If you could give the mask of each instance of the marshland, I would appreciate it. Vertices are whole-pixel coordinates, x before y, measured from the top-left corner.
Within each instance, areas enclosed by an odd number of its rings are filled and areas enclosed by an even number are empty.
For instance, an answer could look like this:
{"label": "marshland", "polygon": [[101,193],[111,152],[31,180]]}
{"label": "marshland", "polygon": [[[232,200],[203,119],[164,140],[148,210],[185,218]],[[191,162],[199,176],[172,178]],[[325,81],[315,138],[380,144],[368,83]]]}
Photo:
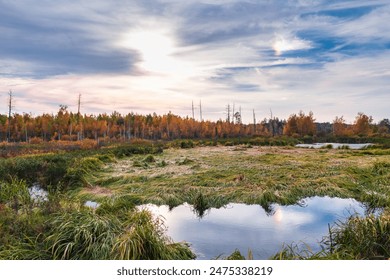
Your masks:
{"label": "marshland", "polygon": [[44,1],[44,6],[29,5],[34,1],[0,1],[0,183],[0,259],[264,259],[390,259],[390,121],[389,117],[390,43],[389,21],[390,1],[302,1],[195,0],[112,1]]}
{"label": "marshland", "polygon": [[[327,146],[317,149],[295,147],[296,141],[285,139],[266,145],[258,139],[222,141],[204,141],[182,140],[164,142],[137,140],[130,143],[112,144],[99,148],[26,154],[0,159],[0,208],[1,216],[0,259],[212,259],[216,258],[233,259],[271,258],[276,259],[386,259],[390,257],[389,217],[390,195],[390,151],[384,144],[377,144],[358,150],[344,148],[334,149]],[[245,240],[244,227],[252,227],[260,216],[281,220],[281,210],[296,221],[298,214],[288,214],[288,210],[312,212],[315,205],[324,204],[329,210],[346,201],[352,202],[321,224],[296,224],[295,227],[309,227],[309,232],[315,232],[308,244],[307,236],[295,235],[296,240],[280,238],[266,254],[258,254],[270,244],[260,238],[248,245],[232,247],[218,247],[206,257],[191,240],[174,238],[172,228],[180,226],[180,220],[167,220],[176,213],[190,215],[200,226],[182,224],[196,232],[196,236],[207,240],[213,227],[201,224],[219,215],[228,220],[242,221],[245,225],[234,229],[228,224],[219,225],[213,237],[235,245],[233,238]],[[285,236],[290,234],[275,227],[272,232],[262,232],[255,226],[250,236]],[[244,207],[257,207],[255,215],[245,215]],[[38,198],[31,195],[32,188],[41,188]],[[152,209],[165,209],[165,217]],[[316,231],[316,227],[323,227],[322,231]]]}

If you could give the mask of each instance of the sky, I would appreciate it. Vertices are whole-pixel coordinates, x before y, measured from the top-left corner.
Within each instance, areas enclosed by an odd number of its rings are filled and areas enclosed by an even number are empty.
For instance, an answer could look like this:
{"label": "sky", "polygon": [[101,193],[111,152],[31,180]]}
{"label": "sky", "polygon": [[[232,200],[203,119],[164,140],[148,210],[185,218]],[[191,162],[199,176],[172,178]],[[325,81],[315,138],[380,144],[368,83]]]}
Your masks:
{"label": "sky", "polygon": [[88,114],[111,113],[115,111],[125,114],[132,112],[142,114],[154,113],[163,114],[170,112],[182,116],[192,116],[192,102],[195,110],[195,118],[199,119],[201,105],[203,118],[210,120],[226,119],[226,108],[228,104],[237,111],[241,110],[244,124],[253,122],[253,110],[258,121],[272,116],[284,119],[295,113],[312,111],[317,122],[332,121],[337,115],[352,123],[359,112],[372,116],[375,122],[390,117],[389,107],[390,101],[390,2],[386,0],[264,0],[260,1],[224,0],[142,0],[97,0],[91,1],[39,0],[0,0],[0,115],[8,112],[8,92],[13,92],[13,112],[37,114],[58,112],[59,105],[67,105],[70,111],[77,112],[78,97],[81,93],[81,112]]}

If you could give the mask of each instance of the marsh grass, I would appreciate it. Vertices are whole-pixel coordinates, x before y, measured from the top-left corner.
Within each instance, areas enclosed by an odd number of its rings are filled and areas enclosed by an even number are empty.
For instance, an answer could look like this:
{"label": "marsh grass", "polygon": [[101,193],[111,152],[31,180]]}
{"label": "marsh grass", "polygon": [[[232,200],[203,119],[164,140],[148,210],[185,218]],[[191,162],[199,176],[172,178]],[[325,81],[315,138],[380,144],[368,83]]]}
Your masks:
{"label": "marsh grass", "polygon": [[154,156],[152,155],[147,155],[143,160],[143,162],[148,163],[152,163],[156,162],[156,160]]}
{"label": "marsh grass", "polygon": [[[187,201],[201,217],[211,207],[219,208],[231,202],[261,205],[271,215],[273,211],[272,202],[284,205],[300,203],[301,199],[312,196],[325,196],[347,198],[354,198],[366,205],[367,209],[383,208],[388,209],[390,205],[390,150],[372,148],[365,150],[303,150],[290,147],[259,147],[250,142],[244,148],[225,146],[213,146],[178,149],[169,149],[163,152],[160,146],[115,147],[92,152],[61,154],[0,159],[1,191],[0,195],[1,237],[0,251],[7,252],[10,258],[19,258],[23,254],[32,258],[102,259],[107,258],[186,258],[192,256],[185,244],[172,243],[161,235],[145,231],[159,226],[144,225],[138,230],[129,222],[134,206],[147,203],[166,204],[172,208]],[[19,186],[11,188],[13,192],[23,185],[23,189],[35,182],[41,183],[47,189],[58,189],[53,196],[36,211],[30,205],[28,199],[23,200],[23,190],[16,201],[6,188],[13,184]],[[315,255],[315,258],[355,258],[342,248],[333,248],[338,255]],[[93,211],[81,206],[86,199],[100,202],[100,207]],[[384,245],[385,250],[367,254],[368,258],[380,258],[387,255],[388,248]],[[290,252],[292,259],[299,248],[292,246],[283,253],[286,259]],[[167,251],[147,247],[154,242],[158,248],[165,242]],[[313,257],[307,247],[300,258]],[[4,176],[8,173],[13,174],[14,182]],[[50,221],[44,226],[43,217],[47,218],[50,214]],[[39,251],[35,257],[29,250],[34,248]],[[79,201],[66,203],[70,196]],[[36,226],[28,223],[25,217],[32,221],[37,221]],[[144,243],[142,238],[149,238],[153,241]],[[136,238],[133,244],[126,236]],[[339,240],[334,233],[331,240]],[[24,253],[12,255],[11,251]],[[86,252],[76,244],[82,244]],[[376,236],[374,231],[366,233]],[[40,235],[37,241],[32,237]],[[387,223],[381,227],[388,229]],[[137,244],[143,248],[133,247]],[[160,236],[164,242],[155,236]],[[59,232],[60,227],[64,235]]]}
{"label": "marsh grass", "polygon": [[101,205],[97,208],[96,213],[100,215],[106,215],[110,214],[115,215],[121,220],[123,220],[126,215],[126,213],[130,212],[134,210],[135,206],[140,204],[141,203],[142,203],[139,198],[130,194],[128,195],[124,195],[102,198],[104,199],[99,200],[100,204]]}
{"label": "marsh grass", "polygon": [[20,180],[25,180],[28,185],[38,183],[45,188],[50,185],[55,185],[60,184],[72,188],[81,187],[86,183],[85,176],[96,172],[103,164],[114,163],[118,158],[129,157],[136,155],[160,154],[163,150],[162,145],[149,142],[141,142],[139,143],[134,143],[108,147],[97,150],[89,150],[71,151],[65,152],[61,149],[53,151],[52,153],[27,155],[23,155],[9,158],[0,158],[0,179],[7,181],[9,175]]}
{"label": "marsh grass", "polygon": [[234,251],[229,255],[225,257],[221,256],[217,256],[216,259],[231,260],[253,260],[253,252],[249,249],[247,253],[247,256],[242,255],[240,251],[237,249]]}
{"label": "marsh grass", "polygon": [[187,158],[181,159],[183,160],[178,160],[177,163],[179,165],[188,165],[194,163],[194,160],[190,159],[186,157]]}
{"label": "marsh grass", "polygon": [[302,242],[302,243],[283,244],[282,248],[277,254],[273,255],[270,259],[277,260],[306,260],[325,259],[327,258],[325,253],[325,249],[323,248],[319,251],[318,252],[314,251],[313,250],[308,244]]}
{"label": "marsh grass", "polygon": [[26,181],[30,185],[37,182],[44,186],[49,185],[53,185],[59,183],[66,173],[66,169],[72,160],[72,156],[65,154],[45,154],[47,155],[26,156],[4,159],[0,158],[0,178],[6,181],[11,177]]}
{"label": "marsh grass", "polygon": [[0,211],[0,259],[7,259],[11,260],[15,259],[44,259],[49,257],[44,244],[43,240],[45,232],[47,232],[49,228],[47,224],[47,215],[46,208],[35,208],[25,212],[21,210],[17,213],[11,209],[6,207]]}
{"label": "marsh grass", "polygon": [[71,260],[72,259],[99,260],[110,259],[110,253],[116,237],[120,232],[120,223],[118,219],[113,216],[101,216],[91,211],[83,210],[85,211],[73,211],[69,213],[61,213],[57,215],[51,220],[52,226],[52,231],[46,240],[48,245],[48,249],[51,253],[53,259]]}
{"label": "marsh grass", "polygon": [[366,217],[351,216],[346,222],[338,222],[331,228],[329,236],[325,238],[324,242],[328,247],[331,256],[336,258],[345,259],[343,258],[364,259],[390,259],[390,217],[383,215],[378,216],[370,215]]}
{"label": "marsh grass", "polygon": [[194,211],[199,217],[203,217],[205,213],[206,210],[210,208],[209,204],[201,192],[200,192],[196,194],[192,200],[192,204]]}
{"label": "marsh grass", "polygon": [[160,218],[156,218],[149,212],[145,210],[139,211],[134,208],[134,204],[130,197],[119,197],[111,202],[105,201],[95,212],[85,208],[75,211],[60,213],[51,219],[51,231],[45,240],[46,245],[52,259],[73,260],[71,259],[94,260],[121,259],[137,260],[148,259],[152,260],[165,259],[191,259],[195,258],[188,245],[184,243],[174,243],[166,234],[166,230],[163,222]]}
{"label": "marsh grass", "polygon": [[0,260],[39,260],[50,259],[50,254],[46,250],[46,249],[39,240],[41,236],[35,237],[29,237],[25,236],[22,242],[15,243],[8,246],[2,250],[0,247]]}
{"label": "marsh grass", "polygon": [[76,159],[67,169],[65,174],[64,179],[67,183],[68,189],[73,189],[78,187],[87,186],[89,185],[90,178],[93,174],[102,169],[104,164],[99,158],[95,157],[83,157],[85,158]]}
{"label": "marsh grass", "polygon": [[125,231],[116,241],[113,247],[114,259],[139,260],[156,260],[185,259],[194,259],[195,255],[191,251],[186,243],[173,243],[170,238],[165,235],[166,230],[161,219],[153,217],[151,213],[145,210],[132,212],[128,220],[128,226]]}
{"label": "marsh grass", "polygon": [[9,182],[0,182],[0,204],[4,204],[7,205],[14,210],[16,214],[21,210],[27,211],[31,210],[32,204],[32,200],[30,196],[26,182],[23,180],[19,180],[11,177]]}
{"label": "marsh grass", "polygon": [[345,222],[336,222],[333,226],[329,226],[329,234],[323,238],[319,245],[321,245],[321,250],[317,251],[313,251],[309,246],[303,243],[298,244],[294,243],[290,245],[284,245],[281,251],[273,256],[272,259],[287,260],[327,259],[372,260],[380,259],[385,260],[390,258],[390,217],[382,214],[378,216],[372,215],[365,217],[360,217],[352,214]]}
{"label": "marsh grass", "polygon": [[[278,203],[283,205],[294,204],[307,197],[316,196],[325,196],[345,198],[354,198],[373,208],[378,207],[388,207],[390,203],[390,192],[388,188],[390,181],[390,155],[374,152],[377,150],[370,150],[372,154],[368,156],[360,150],[307,150],[279,147],[255,147],[238,150],[234,148],[217,146],[218,147],[198,147],[191,149],[169,149],[158,155],[158,159],[154,156],[155,162],[148,163],[148,168],[130,166],[135,161],[144,162],[145,157],[135,156],[132,161],[120,160],[112,164],[112,168],[100,170],[90,177],[90,184],[97,185],[110,189],[116,194],[125,194],[130,193],[144,203],[166,204],[173,207],[186,202],[193,205],[204,205],[198,209],[221,206],[222,202],[226,204],[230,202],[254,204],[261,204],[266,211],[272,214],[271,203]],[[133,173],[111,176],[116,164],[126,170],[127,161]],[[200,192],[203,197],[204,203],[195,199]],[[159,162],[170,163],[165,165]]]}

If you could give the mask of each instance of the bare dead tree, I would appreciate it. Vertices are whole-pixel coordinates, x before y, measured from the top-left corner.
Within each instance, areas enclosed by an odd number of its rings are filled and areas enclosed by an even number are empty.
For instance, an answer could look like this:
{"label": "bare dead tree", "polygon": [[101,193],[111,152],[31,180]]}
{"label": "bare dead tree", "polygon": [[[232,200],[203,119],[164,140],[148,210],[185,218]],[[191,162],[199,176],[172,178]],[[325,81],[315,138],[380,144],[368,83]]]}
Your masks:
{"label": "bare dead tree", "polygon": [[233,113],[232,121],[234,125],[234,117],[236,112],[235,111],[235,103],[233,102],[232,115]]}
{"label": "bare dead tree", "polygon": [[226,107],[226,121],[230,123],[230,105],[229,103]]}
{"label": "bare dead tree", "polygon": [[79,131],[77,133],[77,138],[78,140],[82,140],[83,136],[83,128],[81,123],[80,122],[80,116],[81,112],[80,114],[81,106],[81,95],[82,97],[81,92],[78,97],[78,105],[77,120],[77,124],[79,128]]}
{"label": "bare dead tree", "polygon": [[200,122],[204,121],[203,120],[202,115],[202,108],[201,99],[200,101],[200,106],[199,104],[200,108]]}
{"label": "bare dead tree", "polygon": [[9,94],[8,92],[9,97],[8,110],[9,108],[8,119],[8,125],[7,138],[7,142],[10,142],[11,136],[11,117],[13,105],[12,104],[13,98],[13,94],[12,90],[9,90]]}
{"label": "bare dead tree", "polygon": [[195,120],[194,109],[194,104],[192,100],[192,119]]}
{"label": "bare dead tree", "polygon": [[256,131],[256,120],[255,111],[253,108],[253,132],[255,135]]}

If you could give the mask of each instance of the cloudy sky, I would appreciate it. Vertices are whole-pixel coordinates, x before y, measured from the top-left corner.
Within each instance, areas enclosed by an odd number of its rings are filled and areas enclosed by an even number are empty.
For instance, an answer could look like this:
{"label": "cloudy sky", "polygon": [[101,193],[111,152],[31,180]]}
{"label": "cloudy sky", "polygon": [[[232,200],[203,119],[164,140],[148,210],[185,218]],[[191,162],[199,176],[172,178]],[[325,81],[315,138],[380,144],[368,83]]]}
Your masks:
{"label": "cloudy sky", "polygon": [[373,116],[375,121],[390,117],[390,4],[388,0],[326,0],[264,0],[260,1],[226,0],[112,0],[76,1],[54,0],[0,0],[0,113],[7,113],[7,93],[12,90],[14,97],[14,113],[30,112],[35,115],[57,112],[60,104],[68,105],[70,110],[77,111],[78,94],[82,94],[82,113],[120,112],[155,113],[162,114],[170,111],[183,116],[192,115],[191,104],[193,100],[197,117],[201,99],[204,119],[217,120],[226,117],[225,111],[228,104],[241,108],[244,122],[251,122],[253,109],[258,120],[270,117],[270,111],[279,118],[286,118],[293,113],[313,111],[317,121],[331,121],[337,116],[342,116],[351,123],[359,111]]}

